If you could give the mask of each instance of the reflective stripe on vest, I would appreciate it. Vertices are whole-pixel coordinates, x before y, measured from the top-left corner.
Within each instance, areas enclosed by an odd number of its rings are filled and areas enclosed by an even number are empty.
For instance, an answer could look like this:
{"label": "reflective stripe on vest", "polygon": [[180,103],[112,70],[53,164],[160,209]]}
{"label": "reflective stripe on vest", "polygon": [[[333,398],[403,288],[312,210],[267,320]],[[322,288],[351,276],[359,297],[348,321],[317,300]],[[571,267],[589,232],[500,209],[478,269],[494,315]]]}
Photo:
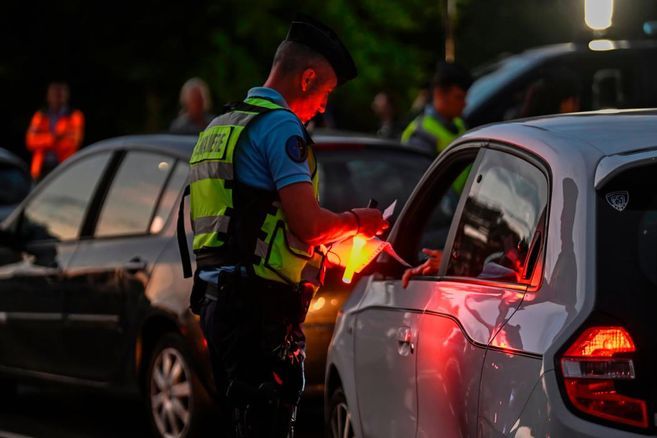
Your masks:
{"label": "reflective stripe on vest", "polygon": [[[205,251],[222,248],[231,230],[230,223],[233,210],[234,156],[239,139],[250,122],[259,115],[272,110],[287,110],[266,99],[249,98],[229,112],[215,119],[209,127],[201,133],[190,160],[190,204],[194,234],[193,247],[194,251]],[[295,236],[289,229],[279,202],[275,201],[265,217],[259,236],[253,236],[253,241],[247,243],[253,247],[255,256],[251,266],[254,273],[265,279],[293,284],[306,280],[318,284],[323,268],[323,253],[309,246]],[[312,181],[316,197],[319,192],[316,161],[312,149],[309,144],[308,162],[312,177]]]}
{"label": "reflective stripe on vest", "polygon": [[428,115],[422,114],[412,121],[402,134],[402,142],[407,143],[411,138],[416,137],[429,144],[434,144],[437,155],[445,150],[449,144],[465,132],[465,124],[461,118],[454,118],[453,123],[457,129],[456,133],[449,130],[437,119]]}

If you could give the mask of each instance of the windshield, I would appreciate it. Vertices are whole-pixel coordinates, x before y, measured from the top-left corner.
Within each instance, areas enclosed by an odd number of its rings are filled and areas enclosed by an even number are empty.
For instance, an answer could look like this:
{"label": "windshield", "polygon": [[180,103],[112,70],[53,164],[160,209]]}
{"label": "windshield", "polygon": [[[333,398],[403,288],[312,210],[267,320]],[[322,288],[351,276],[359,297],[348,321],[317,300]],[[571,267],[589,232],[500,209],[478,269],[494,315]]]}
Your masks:
{"label": "windshield", "polygon": [[10,165],[4,165],[0,164],[0,205],[9,205],[18,204],[29,192],[31,183],[29,178],[25,172],[20,169]]}
{"label": "windshield", "polygon": [[482,69],[480,69],[483,73],[473,84],[468,92],[467,101],[467,105],[464,111],[466,117],[475,109],[479,107],[482,103],[498,90],[525,71],[528,70],[533,63],[533,59],[526,56],[516,55],[505,59]]}
{"label": "windshield", "polygon": [[398,214],[418,181],[432,161],[428,156],[400,151],[388,150],[377,148],[369,148],[360,150],[317,151],[320,182],[320,204],[327,209],[337,212],[359,207],[365,207],[371,197],[376,199],[382,209],[397,199],[396,215]]}

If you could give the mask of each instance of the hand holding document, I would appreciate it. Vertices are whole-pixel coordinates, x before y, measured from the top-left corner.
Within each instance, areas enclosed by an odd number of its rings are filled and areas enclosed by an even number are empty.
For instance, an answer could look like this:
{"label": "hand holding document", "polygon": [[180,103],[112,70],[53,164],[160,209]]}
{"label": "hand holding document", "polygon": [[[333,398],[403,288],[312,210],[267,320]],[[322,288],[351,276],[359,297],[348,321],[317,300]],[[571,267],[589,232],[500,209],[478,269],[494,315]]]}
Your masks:
{"label": "hand holding document", "polygon": [[[410,265],[406,262],[395,252],[390,243],[375,237],[369,240],[362,236],[358,235],[351,238],[333,245],[328,255],[329,262],[335,265],[344,266],[345,270],[342,281],[347,284],[351,283],[354,273],[359,273],[377,257],[381,252],[385,251],[398,261],[405,266],[410,267]],[[383,218],[387,220],[391,217],[396,206],[396,199],[383,213]]]}

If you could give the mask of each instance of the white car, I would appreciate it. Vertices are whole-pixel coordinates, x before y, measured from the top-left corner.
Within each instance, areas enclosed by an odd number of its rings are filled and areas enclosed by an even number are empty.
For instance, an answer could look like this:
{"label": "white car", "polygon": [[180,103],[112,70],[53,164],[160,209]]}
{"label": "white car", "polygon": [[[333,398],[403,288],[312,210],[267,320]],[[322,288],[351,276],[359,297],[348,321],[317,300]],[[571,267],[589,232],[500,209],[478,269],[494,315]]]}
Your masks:
{"label": "white car", "polygon": [[[416,265],[421,248],[443,249],[440,270],[413,278],[405,290],[400,279],[404,269],[393,259],[380,258],[370,274],[363,276],[339,316],[329,349],[326,377],[326,418],[329,435],[336,437],[626,437],[656,435],[657,379],[657,110],[585,113],[519,121],[485,127],[468,133],[442,153],[420,181],[391,232],[390,240],[401,256]],[[470,172],[464,188],[453,183],[462,171]]]}

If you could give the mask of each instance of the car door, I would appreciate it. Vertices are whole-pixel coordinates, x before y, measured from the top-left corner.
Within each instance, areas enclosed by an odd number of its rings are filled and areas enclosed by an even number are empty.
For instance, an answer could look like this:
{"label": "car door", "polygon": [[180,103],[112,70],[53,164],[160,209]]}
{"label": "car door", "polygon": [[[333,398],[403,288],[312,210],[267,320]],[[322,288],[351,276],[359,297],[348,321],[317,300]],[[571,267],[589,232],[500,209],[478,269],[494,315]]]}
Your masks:
{"label": "car door", "polygon": [[187,165],[170,156],[149,151],[131,150],[124,154],[104,198],[97,206],[97,219],[86,237],[81,240],[69,267],[75,286],[66,291],[66,305],[65,346],[67,355],[71,358],[70,375],[87,379],[105,381],[110,380],[125,369],[126,364],[134,364],[135,344],[140,323],[150,304],[145,292],[154,263],[166,245],[173,237],[172,233],[164,233],[165,225],[169,220],[176,200],[184,187],[188,172]]}
{"label": "car door", "polygon": [[[363,300],[360,304],[354,329],[355,345],[355,366],[356,382],[363,437],[415,437],[418,421],[416,367],[420,354],[422,313],[430,301],[435,291],[425,283],[415,282],[407,289],[402,288],[401,275],[377,276],[373,277]],[[473,163],[477,150],[471,149],[468,156],[460,156],[459,160],[440,160],[423,179],[419,186],[441,186],[432,198],[433,214],[418,213],[413,207],[420,197],[425,204],[428,192],[416,190],[401,215],[399,226],[395,228],[396,237],[392,237],[395,247],[406,253],[407,258],[414,259],[418,254],[408,254],[406,235],[419,227],[418,223],[410,223],[409,218],[421,217],[428,223],[432,224],[432,232],[425,237],[444,244],[450,222],[459,198],[459,193],[451,186],[459,175]]]}
{"label": "car door", "polygon": [[416,277],[408,288],[428,288],[433,293],[418,323],[419,336],[417,365],[418,437],[447,436],[476,436],[479,420],[479,404],[482,367],[490,344],[495,339],[494,348],[503,352],[511,337],[518,334],[505,325],[522,301],[525,291],[532,280],[541,245],[541,226],[547,206],[547,180],[540,170],[504,150],[494,150],[487,147],[481,150],[452,222],[439,273],[434,277]]}
{"label": "car door", "polygon": [[21,208],[8,225],[8,232],[12,234],[15,243],[13,251],[5,251],[0,272],[0,365],[25,372],[37,371],[52,374],[67,374],[68,360],[63,349],[63,320],[64,292],[68,286],[67,268],[78,243],[78,239],[94,195],[111,158],[111,152],[102,152],[83,157],[59,169],[43,182]]}

